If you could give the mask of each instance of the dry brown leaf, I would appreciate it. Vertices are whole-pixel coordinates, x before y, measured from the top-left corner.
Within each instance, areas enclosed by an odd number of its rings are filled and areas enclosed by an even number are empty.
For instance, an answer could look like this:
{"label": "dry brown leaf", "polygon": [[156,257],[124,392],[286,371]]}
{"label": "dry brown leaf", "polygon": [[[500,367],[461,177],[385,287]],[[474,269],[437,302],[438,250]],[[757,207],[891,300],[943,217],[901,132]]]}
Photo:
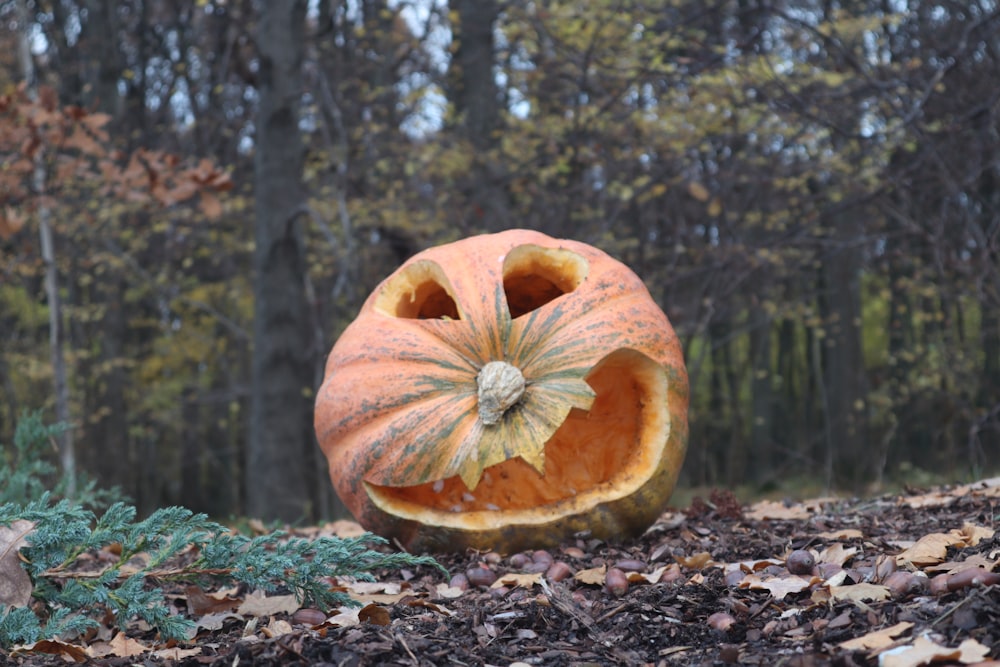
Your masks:
{"label": "dry brown leaf", "polygon": [[794,575],[777,577],[772,577],[765,579],[756,574],[748,574],[739,584],[740,588],[760,589],[768,590],[775,599],[780,600],[792,593],[797,593],[808,589],[820,579],[805,578]]}
{"label": "dry brown leaf", "polygon": [[914,509],[922,509],[932,507],[939,507],[947,505],[957,500],[957,497],[951,493],[938,491],[930,493],[901,498],[896,502]]}
{"label": "dry brown leaf", "polygon": [[391,621],[389,611],[384,607],[374,604],[369,604],[358,611],[358,618],[360,622],[365,623],[382,626],[389,626]]}
{"label": "dry brown leaf", "polygon": [[10,526],[0,526],[0,608],[5,609],[9,607],[23,607],[29,603],[33,590],[33,586],[30,577],[21,564],[19,553],[20,548],[28,545],[27,538],[34,531],[35,523],[22,519],[13,521]]}
{"label": "dry brown leaf", "polygon": [[127,637],[124,633],[119,632],[110,640],[109,645],[114,655],[121,657],[129,657],[142,654],[150,650],[150,648],[137,641]]}
{"label": "dry brown leaf", "polygon": [[724,564],[723,568],[726,573],[737,569],[745,573],[756,572],[763,570],[771,566],[783,566],[785,562],[783,559],[771,558],[765,559],[740,561],[735,563]]}
{"label": "dry brown leaf", "polygon": [[683,567],[694,570],[701,570],[708,567],[718,565],[712,559],[710,553],[706,552],[700,552],[689,556],[675,556],[675,560]]}
{"label": "dry brown leaf", "polygon": [[856,602],[867,601],[876,601],[888,599],[891,593],[889,588],[885,586],[867,583],[854,584],[839,586],[831,586],[829,587],[832,598],[836,601],[852,601]]}
{"label": "dry brown leaf", "polygon": [[973,524],[965,523],[961,529],[951,531],[951,533],[965,540],[965,546],[976,546],[984,539],[992,539],[995,531],[991,529]]}
{"label": "dry brown leaf", "polygon": [[441,614],[445,616],[454,616],[454,612],[442,605],[439,605],[422,598],[411,597],[405,601],[405,605],[411,607],[422,607]]}
{"label": "dry brown leaf", "polygon": [[353,582],[347,585],[350,597],[364,604],[394,604],[404,598],[414,594],[410,585],[405,582]]}
{"label": "dry brown leaf", "polygon": [[970,556],[963,561],[951,561],[931,566],[926,568],[926,572],[947,572],[954,573],[974,569],[981,569],[988,572],[995,570],[1000,564],[1000,560],[990,560],[981,554],[975,554]]}
{"label": "dry brown leaf", "polygon": [[225,594],[213,593],[208,593],[198,586],[194,585],[188,585],[185,592],[189,614],[203,616],[207,614],[233,610],[240,605],[241,600],[229,597]]}
{"label": "dry brown leaf", "polygon": [[965,538],[952,533],[932,533],[922,537],[915,543],[896,556],[896,562],[898,566],[911,564],[917,567],[924,567],[940,563],[945,560],[948,547],[965,544]]}
{"label": "dry brown leaf", "polygon": [[508,573],[498,578],[491,586],[491,588],[498,588],[502,586],[530,588],[541,583],[543,575],[542,573]]}
{"label": "dry brown leaf", "polygon": [[991,650],[973,639],[966,639],[956,648],[948,648],[937,644],[923,635],[919,635],[914,641],[912,645],[901,646],[882,652],[879,657],[879,663],[881,667],[918,667],[932,663],[948,661],[956,661],[962,664],[970,664],[985,659]]}
{"label": "dry brown leaf", "polygon": [[605,565],[599,567],[581,570],[574,575],[574,579],[584,584],[597,585],[603,585],[607,569]]}
{"label": "dry brown leaf", "polygon": [[895,643],[900,635],[912,628],[914,624],[911,622],[900,622],[890,627],[871,632],[856,638],[842,642],[838,646],[843,649],[852,651],[857,650],[876,650],[885,648]]}
{"label": "dry brown leaf", "polygon": [[185,649],[177,647],[161,649],[152,652],[151,655],[165,661],[175,661],[182,660],[186,658],[200,655],[202,652],[202,647],[196,647]]}
{"label": "dry brown leaf", "polygon": [[338,613],[326,620],[322,625],[328,627],[348,627],[358,625],[360,622],[358,616],[360,609],[359,607],[349,607],[345,608],[341,608]]}
{"label": "dry brown leaf", "polygon": [[90,657],[85,648],[57,640],[41,640],[32,644],[14,647],[9,654],[12,656],[27,654],[39,654],[56,655],[60,656],[65,660],[80,663],[88,661]]}
{"label": "dry brown leaf", "polygon": [[355,521],[349,520],[338,520],[328,523],[323,526],[320,532],[321,535],[330,535],[345,538],[353,538],[363,536],[366,532],[363,527]]}
{"label": "dry brown leaf", "polygon": [[846,548],[840,543],[836,543],[829,546],[818,554],[816,563],[833,563],[839,565],[843,565],[855,555],[859,550],[855,547]]}
{"label": "dry brown leaf", "polygon": [[[668,565],[663,565],[648,573],[633,573],[647,582],[653,584],[660,582],[663,575],[667,570],[676,564],[670,564]],[[632,576],[629,574],[629,581],[633,581]]]}
{"label": "dry brown leaf", "polygon": [[300,604],[294,595],[267,596],[263,591],[255,591],[249,595],[245,599],[237,608],[236,613],[244,616],[265,617],[281,613],[292,614],[300,608]]}
{"label": "dry brown leaf", "polygon": [[268,625],[261,629],[262,634],[269,639],[294,632],[291,625],[287,620],[272,618],[268,624]]}
{"label": "dry brown leaf", "polygon": [[840,529],[838,530],[828,531],[817,533],[817,537],[828,540],[862,539],[864,536],[861,530],[855,529]]}
{"label": "dry brown leaf", "polygon": [[958,499],[970,495],[984,497],[1000,497],[1000,477],[993,477],[957,487],[948,491],[938,491],[899,499],[898,503],[915,509],[944,506],[953,503]]}
{"label": "dry brown leaf", "polygon": [[435,589],[437,597],[448,599],[454,599],[460,597],[465,594],[465,590],[459,587],[451,586],[446,583],[440,583],[436,585]]}
{"label": "dry brown leaf", "polygon": [[781,502],[768,500],[764,500],[756,503],[749,508],[745,513],[746,519],[759,521],[768,520],[802,520],[810,518],[812,511],[806,506],[802,504],[797,504],[787,505]]}
{"label": "dry brown leaf", "polygon": [[207,614],[197,619],[196,623],[196,627],[210,631],[214,631],[222,629],[226,620],[235,619],[243,620],[243,617],[233,612],[220,612]]}

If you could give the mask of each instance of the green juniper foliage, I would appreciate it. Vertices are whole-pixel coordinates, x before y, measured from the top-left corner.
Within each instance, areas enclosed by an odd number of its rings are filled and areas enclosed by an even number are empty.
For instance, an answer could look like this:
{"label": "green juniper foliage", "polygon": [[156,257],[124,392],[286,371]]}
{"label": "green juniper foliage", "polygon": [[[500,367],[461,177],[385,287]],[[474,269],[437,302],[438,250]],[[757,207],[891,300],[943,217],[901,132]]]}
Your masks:
{"label": "green juniper foliage", "polygon": [[[444,570],[432,558],[374,551],[369,547],[386,541],[370,534],[355,538],[288,539],[281,531],[253,538],[234,532],[204,516],[180,507],[167,507],[137,522],[135,508],[122,502],[106,505],[115,494],[95,490],[92,483],[80,486],[85,494],[74,500],[60,498],[64,482],[54,482],[54,493],[46,491],[47,483],[56,479],[56,468],[44,459],[48,442],[65,427],[45,425],[38,413],[26,413],[17,426],[13,450],[0,452],[0,526],[8,526],[20,519],[36,524],[20,554],[33,585],[32,597],[45,606],[44,621],[31,607],[0,608],[0,647],[87,630],[110,610],[121,629],[133,618],[143,619],[166,639],[184,637],[195,628],[193,620],[170,613],[159,582],[184,581],[205,586],[241,583],[262,591],[291,590],[303,604],[327,609],[355,603],[344,593],[330,590],[325,578],[340,575],[371,582],[373,569],[428,565]],[[96,570],[76,568],[80,557],[112,545],[121,550],[119,559]],[[89,507],[108,507],[99,518]]]}
{"label": "green juniper foliage", "polygon": [[[25,411],[17,422],[12,447],[0,447],[0,503],[26,503],[41,496],[48,489],[56,496],[63,496],[69,480],[58,474],[57,468],[49,461],[54,438],[71,427],[67,423],[46,424],[40,411],[29,412]],[[113,502],[124,499],[118,488],[108,490],[96,488],[96,482],[78,474],[75,501],[85,506],[96,508],[106,507]]]}
{"label": "green juniper foliage", "polygon": [[[327,609],[355,603],[344,593],[331,590],[324,578],[341,575],[371,582],[373,569],[421,565],[440,566],[431,557],[417,557],[404,553],[381,553],[369,547],[386,541],[370,534],[355,538],[320,537],[316,539],[286,538],[280,531],[253,538],[237,534],[201,515],[179,507],[164,508],[137,522],[135,508],[116,502],[97,520],[91,511],[65,500],[53,502],[47,493],[39,500],[23,505],[8,503],[0,506],[0,526],[22,518],[37,523],[21,553],[35,586],[33,595],[52,611],[44,626],[29,608],[15,608],[0,617],[0,645],[10,646],[96,625],[93,616],[110,609],[122,629],[132,617],[146,621],[165,638],[182,638],[195,627],[192,620],[169,613],[162,590],[153,582],[180,581],[219,585],[237,582],[268,592],[289,588],[303,604]],[[73,570],[73,565],[82,554],[114,544],[120,545],[120,559],[95,572]]]}

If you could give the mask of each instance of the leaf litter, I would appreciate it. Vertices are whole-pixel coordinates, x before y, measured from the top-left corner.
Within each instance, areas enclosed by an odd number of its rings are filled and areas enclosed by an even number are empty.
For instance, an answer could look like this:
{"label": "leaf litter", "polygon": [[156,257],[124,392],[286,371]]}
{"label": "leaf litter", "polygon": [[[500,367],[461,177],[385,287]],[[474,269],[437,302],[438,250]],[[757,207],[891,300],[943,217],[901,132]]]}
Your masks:
{"label": "leaf litter", "polygon": [[[92,635],[46,641],[0,653],[0,663],[34,667],[100,660],[100,664],[225,665],[389,664],[550,665],[587,664],[857,666],[974,665],[1000,667],[1000,538],[994,529],[1000,512],[1000,477],[978,483],[860,501],[823,499],[799,503],[762,502],[743,508],[728,492],[714,491],[710,502],[696,501],[684,512],[668,512],[638,540],[610,544],[583,534],[557,549],[510,554],[472,552],[439,557],[452,575],[450,580],[431,568],[380,572],[375,583],[330,579],[362,606],[325,610],[301,608],[293,596],[234,589],[212,591],[181,585],[168,598],[173,609],[197,620],[197,632],[185,642],[163,642],[147,627],[134,621],[123,634],[109,626]],[[8,606],[25,599],[17,553],[30,526],[13,526],[0,533],[0,574],[16,585],[0,589]],[[296,536],[355,535],[360,528],[351,521],[292,531]]]}

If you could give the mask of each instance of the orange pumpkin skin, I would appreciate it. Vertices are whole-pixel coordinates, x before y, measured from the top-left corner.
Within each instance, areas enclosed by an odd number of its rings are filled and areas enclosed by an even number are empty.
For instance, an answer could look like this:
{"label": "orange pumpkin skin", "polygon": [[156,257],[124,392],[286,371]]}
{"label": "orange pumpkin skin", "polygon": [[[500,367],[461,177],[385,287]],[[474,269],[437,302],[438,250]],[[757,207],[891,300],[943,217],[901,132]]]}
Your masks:
{"label": "orange pumpkin skin", "polygon": [[688,380],[678,340],[668,320],[631,269],[594,247],[526,230],[511,230],[428,249],[411,258],[377,287],[331,350],[316,403],[315,426],[338,495],[366,529],[397,541],[410,550],[450,551],[471,548],[510,551],[555,545],[583,532],[601,539],[627,538],[647,529],[665,508],[675,485],[687,447]]}

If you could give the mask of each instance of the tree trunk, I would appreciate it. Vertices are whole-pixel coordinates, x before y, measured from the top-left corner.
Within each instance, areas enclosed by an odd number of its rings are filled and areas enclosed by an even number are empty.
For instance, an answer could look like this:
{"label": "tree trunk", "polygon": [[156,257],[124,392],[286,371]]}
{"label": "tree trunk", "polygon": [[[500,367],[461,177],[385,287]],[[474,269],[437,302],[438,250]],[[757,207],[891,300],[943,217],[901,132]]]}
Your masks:
{"label": "tree trunk", "polygon": [[305,257],[300,215],[305,196],[302,182],[303,147],[298,124],[305,37],[306,0],[271,0],[262,3],[258,26],[259,70],[259,106],[256,130],[255,178],[256,211],[254,269],[255,304],[250,423],[246,465],[247,512],[255,517],[293,521],[311,514],[308,471],[314,458],[311,419],[312,368],[310,330],[305,290]]}
{"label": "tree trunk", "polygon": [[494,24],[498,16],[499,6],[497,0],[453,0],[451,4],[458,19],[453,28],[453,41],[457,44],[450,65],[449,75],[452,98],[459,124],[464,134],[477,149],[486,149],[494,145],[499,124],[499,112],[498,91],[493,71],[494,65]]}
{"label": "tree trunk", "polygon": [[823,379],[827,396],[828,450],[832,456],[834,480],[855,491],[860,491],[873,461],[867,447],[866,383],[861,341],[861,250],[856,245],[860,236],[860,224],[848,213],[841,213],[831,218],[829,225],[835,248],[824,256],[821,267],[821,295],[819,305],[824,327],[822,354]]}
{"label": "tree trunk", "polygon": [[[34,194],[41,202],[38,209],[41,253],[45,272],[44,285],[48,304],[50,352],[54,384],[56,420],[61,423],[71,424],[68,375],[65,356],[63,316],[58,281],[58,269],[55,258],[54,239],[49,208],[44,202],[48,175],[45,166],[44,150],[39,150],[35,153],[33,180]],[[30,96],[38,98],[38,91],[36,72],[30,48],[29,13],[26,2],[21,2],[17,5],[20,27],[20,54],[24,79],[27,83]],[[72,498],[76,493],[76,456],[72,430],[65,430],[57,436],[62,472],[66,481],[66,495]]]}
{"label": "tree trunk", "polygon": [[756,304],[751,310],[750,331],[749,336],[752,374],[751,383],[751,407],[752,411],[751,438],[748,467],[754,483],[766,482],[773,465],[774,436],[773,431],[773,415],[774,394],[771,359],[771,328],[770,317],[762,306]]}
{"label": "tree trunk", "polygon": [[455,108],[458,133],[473,147],[473,161],[468,183],[470,218],[474,227],[484,230],[498,230],[509,225],[510,199],[505,188],[506,178],[503,168],[492,152],[498,143],[501,125],[499,93],[494,72],[495,60],[494,26],[499,14],[499,3],[495,0],[453,0],[450,5],[458,20],[452,24],[453,39],[457,45],[449,65],[448,79],[450,100]]}

